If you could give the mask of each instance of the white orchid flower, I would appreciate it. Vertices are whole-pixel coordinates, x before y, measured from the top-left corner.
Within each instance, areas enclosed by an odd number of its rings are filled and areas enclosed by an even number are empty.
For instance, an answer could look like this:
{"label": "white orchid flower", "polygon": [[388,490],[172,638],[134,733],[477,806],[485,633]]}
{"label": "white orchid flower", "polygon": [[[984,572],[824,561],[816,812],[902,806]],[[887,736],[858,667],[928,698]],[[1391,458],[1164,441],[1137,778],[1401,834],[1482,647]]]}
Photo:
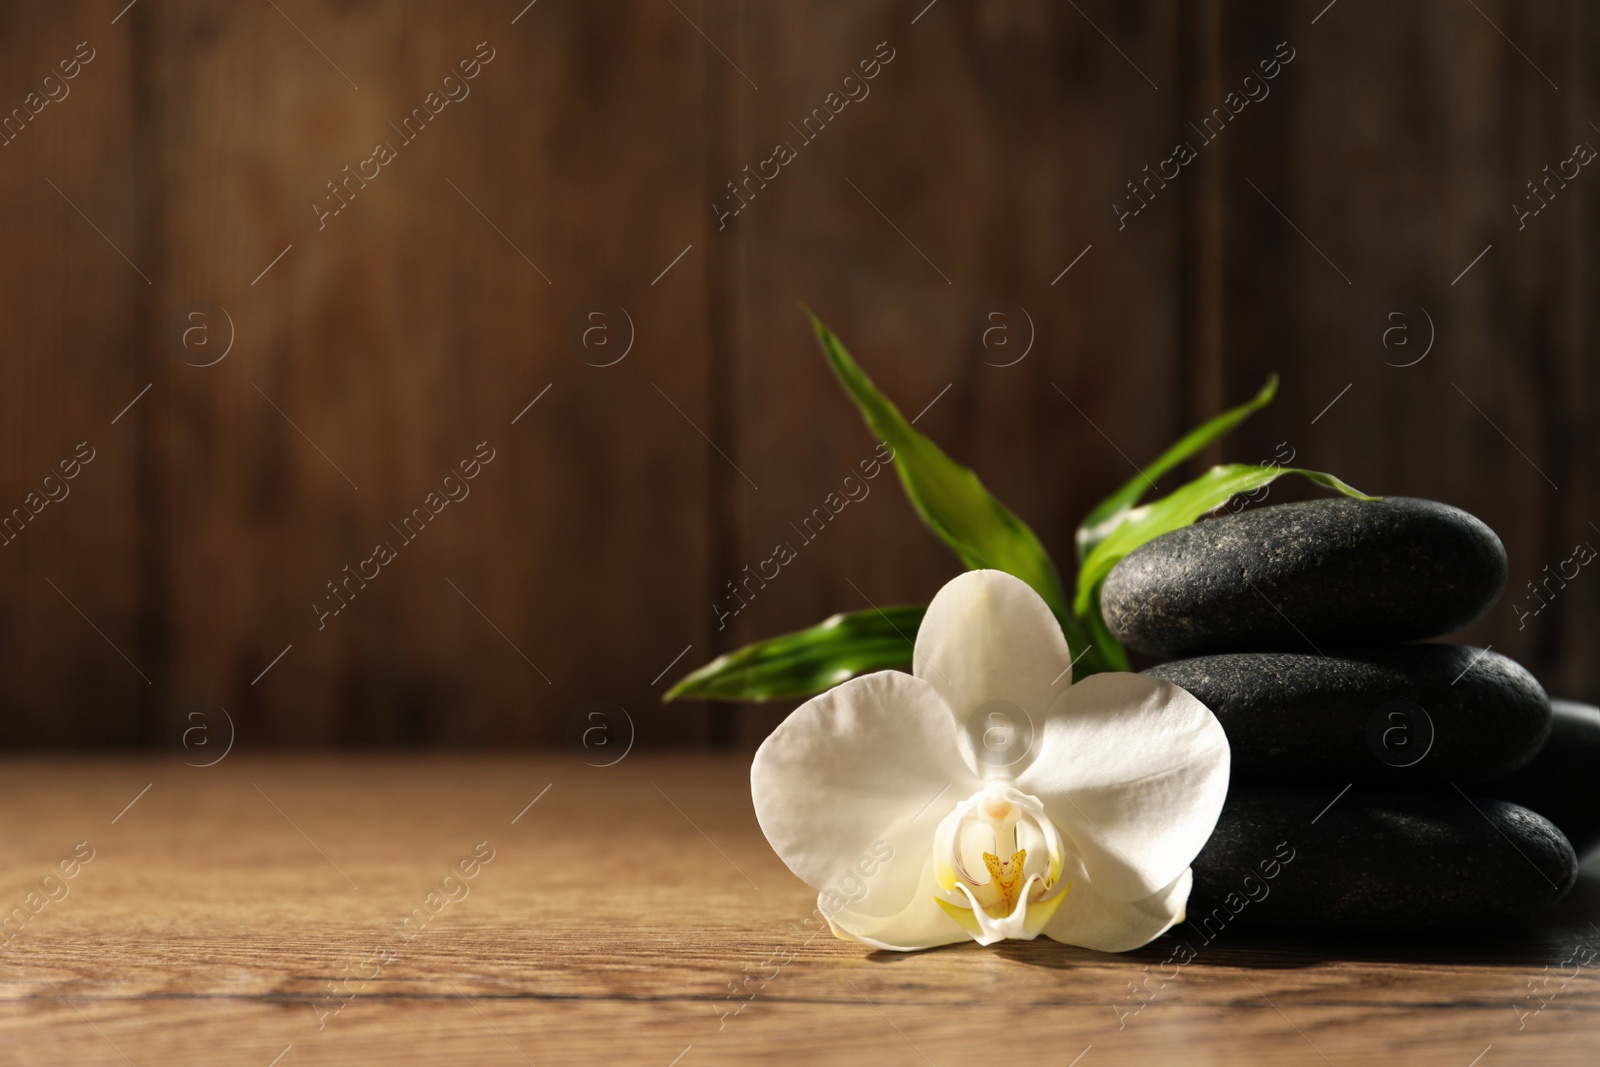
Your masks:
{"label": "white orchid flower", "polygon": [[916,635],[912,674],[886,670],[852,679],[800,706],[764,741],[752,762],[752,794],[759,823],[776,852],[795,874],[819,891],[819,908],[838,935],[882,950],[917,950],[971,939],[986,945],[1007,938],[1034,939],[1040,932],[1057,941],[1103,951],[1126,951],[1148,943],[1182,919],[1192,883],[1190,863],[1209,838],[1227,793],[1231,753],[1222,727],[1208,707],[1176,685],[1137,674],[1108,672],[1069,684],[1071,658],[1060,627],[1043,600],[1023,581],[997,570],[965,572],[935,596]]}

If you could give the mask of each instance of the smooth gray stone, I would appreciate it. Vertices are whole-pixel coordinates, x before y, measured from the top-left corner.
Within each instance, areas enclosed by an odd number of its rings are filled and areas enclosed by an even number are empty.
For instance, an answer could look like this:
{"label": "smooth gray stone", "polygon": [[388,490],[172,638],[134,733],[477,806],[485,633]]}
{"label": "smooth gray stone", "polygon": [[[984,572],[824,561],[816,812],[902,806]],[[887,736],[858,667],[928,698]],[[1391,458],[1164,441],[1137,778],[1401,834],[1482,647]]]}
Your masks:
{"label": "smooth gray stone", "polygon": [[1471,799],[1452,789],[1427,793],[1328,788],[1304,789],[1238,786],[1231,791],[1212,838],[1193,862],[1194,884],[1184,923],[1173,934],[1211,940],[1237,925],[1247,924],[1321,932],[1415,933],[1454,930],[1477,933],[1488,927],[1520,924],[1559,901],[1575,884],[1578,861],[1568,841],[1550,821],[1518,805],[1486,798]]}
{"label": "smooth gray stone", "polygon": [[1486,612],[1504,587],[1509,571],[1504,547],[1491,529],[1467,512],[1438,502],[1397,497],[1367,502],[1343,497],[1264,507],[1197,523],[1154,539],[1126,556],[1104,581],[1100,601],[1107,626],[1124,644],[1149,654],[1169,657],[1227,651],[1314,650],[1428,638],[1459,628]]}
{"label": "smooth gray stone", "polygon": [[1552,729],[1548,741],[1531,762],[1512,775],[1483,788],[1484,793],[1526,806],[1549,819],[1568,837],[1580,857],[1600,848],[1600,795],[1594,787],[1600,774],[1600,708],[1572,701],[1554,700]]}
{"label": "smooth gray stone", "polygon": [[1506,775],[1533,759],[1551,732],[1551,703],[1538,681],[1515,661],[1492,651],[1454,644],[1411,644],[1348,649],[1324,656],[1311,653],[1235,653],[1176,660],[1143,672],[1179,685],[1215,712],[1231,741],[1233,780],[1252,784],[1361,783],[1395,786],[1442,783],[1478,784]]}

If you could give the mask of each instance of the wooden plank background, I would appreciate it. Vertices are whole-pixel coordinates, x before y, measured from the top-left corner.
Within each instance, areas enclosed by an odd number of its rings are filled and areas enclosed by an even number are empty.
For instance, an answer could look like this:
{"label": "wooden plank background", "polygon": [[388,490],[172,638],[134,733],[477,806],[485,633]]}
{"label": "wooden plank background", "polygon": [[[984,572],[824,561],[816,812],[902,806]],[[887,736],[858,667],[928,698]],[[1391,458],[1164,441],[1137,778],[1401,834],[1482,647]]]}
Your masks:
{"label": "wooden plank background", "polygon": [[[1192,421],[1239,401],[1274,370],[1284,376],[1281,398],[1209,459],[1271,460],[1281,445],[1364,488],[1459,503],[1492,524],[1513,564],[1509,595],[1465,637],[1507,652],[1532,668],[1557,695],[1600,699],[1600,668],[1587,649],[1600,636],[1598,581],[1585,572],[1524,627],[1512,607],[1526,582],[1595,538],[1595,180],[1586,169],[1521,229],[1511,205],[1581,140],[1597,144],[1594,14],[1579,4],[871,1],[851,5],[517,1],[425,6],[304,0],[218,6],[188,0],[0,6],[0,111],[27,99],[82,40],[96,57],[0,151],[0,508],[20,503],[83,440],[97,449],[65,500],[47,507],[0,553],[0,697],[10,746],[156,744],[192,709],[227,708],[243,745],[509,745],[561,743],[600,701],[626,709],[640,744],[754,743],[783,711],[657,706],[658,693],[684,669],[751,638],[808,624],[835,610],[926,599],[956,570],[954,559],[915,523],[890,475],[844,512],[722,630],[725,587],[838,487],[874,445],[816,354],[797,301],[829,321],[918,425],[971,465],[1070,568],[1071,530],[1084,511]],[[496,456],[412,545],[393,528],[484,441]],[[1213,140],[1190,126],[1287,45],[1294,56]],[[389,541],[397,557],[318,628],[328,585]],[[731,218],[712,205],[731,204],[728,186],[788,142],[796,155]],[[1197,157],[1120,223],[1138,182],[1184,139]],[[471,89],[432,117],[412,144],[391,128],[434,93]],[[384,140],[399,146],[378,176],[319,202]],[[862,94],[806,139],[797,127],[830,93]],[[442,84],[481,48],[492,57],[469,83]],[[1382,331],[1404,321],[1413,347],[1383,347]],[[862,60],[893,56],[852,90]]]}

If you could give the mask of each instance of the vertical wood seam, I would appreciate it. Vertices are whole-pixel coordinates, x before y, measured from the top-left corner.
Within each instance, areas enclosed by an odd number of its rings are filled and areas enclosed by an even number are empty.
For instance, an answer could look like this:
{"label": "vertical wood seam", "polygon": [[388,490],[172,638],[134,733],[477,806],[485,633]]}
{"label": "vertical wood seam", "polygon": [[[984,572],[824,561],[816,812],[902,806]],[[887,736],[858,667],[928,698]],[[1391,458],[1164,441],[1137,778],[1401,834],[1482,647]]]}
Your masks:
{"label": "vertical wood seam", "polygon": [[[708,434],[737,464],[741,445],[735,348],[738,262],[743,245],[734,231],[723,233],[710,229],[706,259],[706,305]],[[735,173],[732,162],[738,141],[740,89],[726,59],[712,47],[703,51],[705,78],[704,140],[707,205],[717,198],[718,175]],[[741,531],[736,495],[744,484],[709,445],[703,451],[707,473],[708,533],[706,609],[720,596],[719,577],[736,573]],[[724,9],[708,3],[702,14],[711,39],[729,41],[736,55],[743,25],[737,5]],[[713,701],[708,716],[708,744],[715,749],[731,746],[736,734],[733,705]],[[729,651],[729,632],[710,630],[711,654]]]}
{"label": "vertical wood seam", "polygon": [[[137,743],[148,748],[160,743],[162,708],[170,696],[170,525],[155,415],[164,401],[157,395],[132,419],[134,457],[135,589],[136,648],[140,660],[149,666],[152,684],[139,688],[134,731]],[[161,165],[165,145],[154,101],[156,76],[152,61],[155,51],[151,8],[130,10],[129,39],[133,137],[131,156],[134,223],[139,260],[148,264],[155,283],[140,292],[135,304],[132,360],[137,380],[154,382],[157,378],[155,337],[159,318],[156,305],[166,292]]]}

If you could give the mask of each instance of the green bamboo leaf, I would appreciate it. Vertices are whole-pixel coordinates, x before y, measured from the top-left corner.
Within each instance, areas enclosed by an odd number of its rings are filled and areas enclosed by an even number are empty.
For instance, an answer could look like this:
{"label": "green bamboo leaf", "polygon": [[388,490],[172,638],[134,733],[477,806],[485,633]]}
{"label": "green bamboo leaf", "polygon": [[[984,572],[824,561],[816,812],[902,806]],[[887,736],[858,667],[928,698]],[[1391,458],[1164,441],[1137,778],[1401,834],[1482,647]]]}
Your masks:
{"label": "green bamboo leaf", "polygon": [[682,698],[753,701],[812,696],[860,674],[887,669],[909,669],[912,661],[913,643],[926,608],[917,604],[835,615],[812,627],[761,641],[722,656],[677,681],[662,699],[666,702]]}
{"label": "green bamboo leaf", "polygon": [[968,569],[988,568],[1002,570],[1028,583],[1046,602],[1061,621],[1070,643],[1081,645],[1085,637],[1066,608],[1066,598],[1056,567],[1036,536],[1023,521],[989,493],[972,470],[955,462],[928,438],[912,428],[895,405],[876,389],[835,335],[806,308],[823,351],[834,372],[859,409],[870,430],[894,449],[894,468],[911,503],[922,521],[956,553]]}
{"label": "green bamboo leaf", "polygon": [[1160,499],[1130,510],[1122,522],[1087,555],[1078,575],[1074,607],[1080,618],[1098,614],[1097,589],[1111,570],[1126,554],[1157,537],[1192,523],[1201,516],[1226,503],[1237,494],[1252,492],[1287,474],[1295,474],[1351,497],[1368,500],[1379,499],[1357,490],[1330,474],[1303,469],[1256,465],[1235,464],[1214,466],[1200,477]]}
{"label": "green bamboo leaf", "polygon": [[1079,561],[1085,560],[1096,546],[1121,522],[1160,476],[1191,457],[1213,442],[1230,433],[1251,415],[1274,400],[1279,380],[1277,374],[1272,374],[1258,393],[1248,401],[1207,421],[1179,439],[1132,479],[1090,511],[1083,519],[1076,533],[1076,545]]}

